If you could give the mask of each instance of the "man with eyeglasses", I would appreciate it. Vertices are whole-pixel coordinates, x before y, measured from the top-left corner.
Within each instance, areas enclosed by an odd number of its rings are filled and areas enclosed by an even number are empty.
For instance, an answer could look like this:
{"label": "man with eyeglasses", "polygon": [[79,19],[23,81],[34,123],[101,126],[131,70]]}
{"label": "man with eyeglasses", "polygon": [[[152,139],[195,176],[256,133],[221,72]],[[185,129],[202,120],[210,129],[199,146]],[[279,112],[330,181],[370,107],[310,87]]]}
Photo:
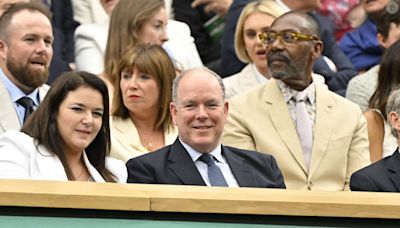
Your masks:
{"label": "man with eyeglasses", "polygon": [[318,84],[313,82],[311,77],[313,65],[322,52],[323,44],[319,39],[319,26],[312,17],[304,13],[291,11],[276,19],[268,31],[259,37],[265,45],[269,72],[275,80],[270,80],[265,84],[246,93],[237,95],[230,100],[230,111],[227,123],[223,133],[223,143],[227,145],[271,154],[275,157],[282,172],[288,189],[341,191],[349,189],[349,178],[353,172],[369,164],[368,142],[366,121],[360,109],[354,104],[330,91]]}

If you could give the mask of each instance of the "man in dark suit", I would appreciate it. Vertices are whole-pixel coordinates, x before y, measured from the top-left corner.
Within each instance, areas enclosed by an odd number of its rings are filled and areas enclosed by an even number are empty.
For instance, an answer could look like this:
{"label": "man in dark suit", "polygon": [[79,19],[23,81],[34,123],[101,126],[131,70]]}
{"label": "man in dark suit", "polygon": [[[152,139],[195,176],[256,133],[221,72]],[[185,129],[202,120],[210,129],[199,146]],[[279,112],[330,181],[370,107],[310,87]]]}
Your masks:
{"label": "man in dark suit", "polygon": [[[173,184],[188,185],[226,186],[233,187],[258,187],[285,188],[282,175],[274,158],[270,155],[228,147],[221,145],[221,135],[227,119],[228,109],[228,104],[224,97],[224,88],[221,78],[213,72],[205,68],[193,69],[182,73],[182,75],[175,79],[173,87],[173,101],[169,104],[174,124],[178,127],[178,139],[171,145],[154,152],[131,159],[127,163],[129,183]],[[211,160],[205,161],[205,156]]]}
{"label": "man in dark suit", "polygon": [[[387,157],[368,166],[353,173],[350,180],[350,189],[353,191],[364,191],[387,192],[400,192],[400,153],[398,147],[392,156]],[[387,120],[390,124],[392,129],[392,133],[399,141],[400,127],[400,89],[397,89],[392,92],[388,99],[386,107],[386,112]]]}
{"label": "man in dark suit", "polygon": [[399,150],[395,150],[394,154],[368,166],[356,172],[351,176],[350,183],[350,187],[352,191],[363,191],[386,192],[400,192],[400,155]]}

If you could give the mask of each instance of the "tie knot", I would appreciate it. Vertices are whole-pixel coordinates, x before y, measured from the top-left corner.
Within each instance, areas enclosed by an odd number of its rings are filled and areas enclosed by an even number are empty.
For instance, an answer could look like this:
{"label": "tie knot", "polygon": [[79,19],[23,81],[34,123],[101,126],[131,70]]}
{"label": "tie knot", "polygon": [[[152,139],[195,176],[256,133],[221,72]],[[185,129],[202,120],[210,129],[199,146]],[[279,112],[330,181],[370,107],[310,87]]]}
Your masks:
{"label": "tie knot", "polygon": [[34,106],[33,100],[31,98],[27,97],[24,97],[20,98],[18,101],[17,99],[17,103],[21,105],[25,108],[26,108],[26,109]]}
{"label": "tie knot", "polygon": [[307,91],[300,91],[302,92],[298,92],[294,97],[296,101],[296,102],[300,102],[302,101],[304,102],[307,98]]}
{"label": "tie knot", "polygon": [[202,154],[204,155],[200,156],[199,160],[205,163],[209,166],[213,164],[214,164],[213,156],[210,154]]}

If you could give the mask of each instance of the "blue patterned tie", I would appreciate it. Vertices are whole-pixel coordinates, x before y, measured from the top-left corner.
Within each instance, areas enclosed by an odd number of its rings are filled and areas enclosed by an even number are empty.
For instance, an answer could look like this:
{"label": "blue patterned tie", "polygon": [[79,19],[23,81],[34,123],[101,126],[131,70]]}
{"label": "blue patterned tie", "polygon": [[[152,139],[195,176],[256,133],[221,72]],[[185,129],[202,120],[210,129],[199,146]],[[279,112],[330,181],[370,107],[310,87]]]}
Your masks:
{"label": "blue patterned tie", "polygon": [[208,169],[207,171],[211,186],[225,186],[227,187],[228,185],[221,171],[217,165],[215,164],[213,156],[210,154],[204,154],[198,159],[201,161],[207,164],[208,165]]}

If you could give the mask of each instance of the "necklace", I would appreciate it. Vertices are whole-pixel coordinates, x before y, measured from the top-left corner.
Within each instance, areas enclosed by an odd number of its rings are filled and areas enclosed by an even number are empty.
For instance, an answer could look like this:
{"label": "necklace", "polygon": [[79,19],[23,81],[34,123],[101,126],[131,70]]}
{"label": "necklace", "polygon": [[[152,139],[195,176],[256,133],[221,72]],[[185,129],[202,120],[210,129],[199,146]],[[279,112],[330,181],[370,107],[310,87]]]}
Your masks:
{"label": "necklace", "polygon": [[76,177],[74,175],[75,180],[78,180],[82,175],[84,171],[85,167],[83,164],[80,174]]}
{"label": "necklace", "polygon": [[145,142],[145,146],[143,146],[146,150],[151,151],[152,150],[153,144],[151,142],[147,142],[146,144]]}

